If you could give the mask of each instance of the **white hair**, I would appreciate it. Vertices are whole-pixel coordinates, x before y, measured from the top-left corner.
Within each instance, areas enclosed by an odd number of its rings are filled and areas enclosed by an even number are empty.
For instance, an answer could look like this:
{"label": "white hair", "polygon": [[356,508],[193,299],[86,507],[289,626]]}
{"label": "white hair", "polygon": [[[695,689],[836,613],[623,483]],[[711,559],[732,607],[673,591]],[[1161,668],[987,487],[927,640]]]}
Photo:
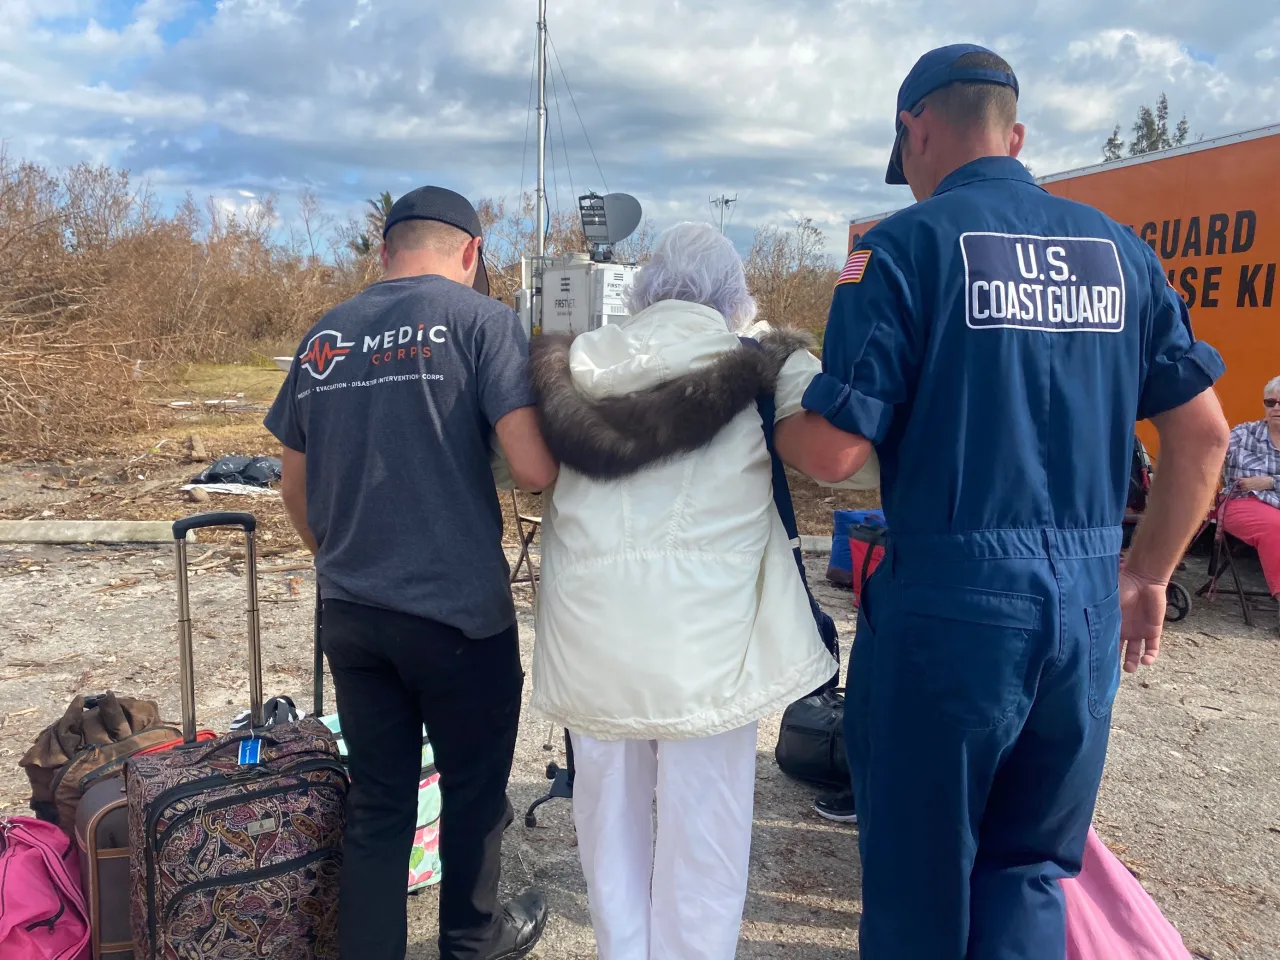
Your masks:
{"label": "white hair", "polygon": [[709,224],[686,222],[672,227],[661,234],[651,259],[638,273],[629,293],[629,308],[633,315],[659,301],[674,300],[696,303],[712,308],[723,316],[730,330],[742,329],[754,319],[757,305],[748,291],[743,261],[730,241]]}
{"label": "white hair", "polygon": [[1272,394],[1280,394],[1280,376],[1277,376],[1268,382],[1264,388],[1264,398]]}

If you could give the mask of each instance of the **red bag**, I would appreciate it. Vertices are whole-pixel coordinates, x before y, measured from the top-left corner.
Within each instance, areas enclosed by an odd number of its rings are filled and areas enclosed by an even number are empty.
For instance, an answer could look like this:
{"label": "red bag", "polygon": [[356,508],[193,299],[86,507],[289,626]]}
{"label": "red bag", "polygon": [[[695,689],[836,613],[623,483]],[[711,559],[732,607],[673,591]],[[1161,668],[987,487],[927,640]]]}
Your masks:
{"label": "red bag", "polygon": [[[176,738],[141,750],[134,754],[135,757],[145,756],[170,750],[182,745],[184,741],[180,736]],[[207,730],[198,730],[194,742],[199,743],[215,740],[219,736],[215,731]]]}
{"label": "red bag", "polygon": [[885,549],[881,542],[882,536],[865,540],[856,535],[849,538],[853,574],[851,586],[854,594],[854,602],[855,608],[860,601],[861,592],[866,580],[875,570],[884,557]]}

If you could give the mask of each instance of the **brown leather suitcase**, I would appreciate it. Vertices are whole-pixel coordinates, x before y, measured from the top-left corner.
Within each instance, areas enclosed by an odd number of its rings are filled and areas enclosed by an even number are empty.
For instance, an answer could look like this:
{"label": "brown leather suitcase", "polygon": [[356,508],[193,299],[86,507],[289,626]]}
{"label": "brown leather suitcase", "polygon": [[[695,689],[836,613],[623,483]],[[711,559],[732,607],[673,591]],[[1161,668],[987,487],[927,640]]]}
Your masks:
{"label": "brown leather suitcase", "polygon": [[128,814],[124,779],[121,774],[101,780],[85,792],[78,806],[75,829],[82,883],[89,910],[93,960],[134,960],[130,915],[130,854],[128,832]]}

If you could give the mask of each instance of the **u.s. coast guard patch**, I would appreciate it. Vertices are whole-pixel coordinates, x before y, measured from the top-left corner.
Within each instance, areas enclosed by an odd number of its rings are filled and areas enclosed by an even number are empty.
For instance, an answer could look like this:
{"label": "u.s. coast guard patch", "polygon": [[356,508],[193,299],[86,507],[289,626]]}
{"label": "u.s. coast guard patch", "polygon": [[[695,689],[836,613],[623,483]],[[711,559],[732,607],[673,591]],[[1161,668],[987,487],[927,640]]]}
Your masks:
{"label": "u.s. coast guard patch", "polygon": [[971,329],[1022,329],[1062,332],[1118,333],[1124,329],[1126,300],[1125,280],[1115,242],[1108,238],[1066,238],[981,232],[962,233],[960,243],[965,269],[966,321]]}

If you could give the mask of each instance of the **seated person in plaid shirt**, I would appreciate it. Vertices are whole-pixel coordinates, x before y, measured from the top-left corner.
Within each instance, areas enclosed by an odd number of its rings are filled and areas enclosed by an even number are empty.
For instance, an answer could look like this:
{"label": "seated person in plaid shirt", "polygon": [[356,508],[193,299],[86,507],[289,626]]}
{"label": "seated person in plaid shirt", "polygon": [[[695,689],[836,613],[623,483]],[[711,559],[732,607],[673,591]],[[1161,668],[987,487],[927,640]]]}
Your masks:
{"label": "seated person in plaid shirt", "polygon": [[1224,530],[1257,549],[1270,593],[1280,601],[1280,377],[1276,377],[1264,387],[1264,419],[1238,425],[1232,430],[1225,468],[1225,477],[1231,499],[1226,508],[1223,521]]}

